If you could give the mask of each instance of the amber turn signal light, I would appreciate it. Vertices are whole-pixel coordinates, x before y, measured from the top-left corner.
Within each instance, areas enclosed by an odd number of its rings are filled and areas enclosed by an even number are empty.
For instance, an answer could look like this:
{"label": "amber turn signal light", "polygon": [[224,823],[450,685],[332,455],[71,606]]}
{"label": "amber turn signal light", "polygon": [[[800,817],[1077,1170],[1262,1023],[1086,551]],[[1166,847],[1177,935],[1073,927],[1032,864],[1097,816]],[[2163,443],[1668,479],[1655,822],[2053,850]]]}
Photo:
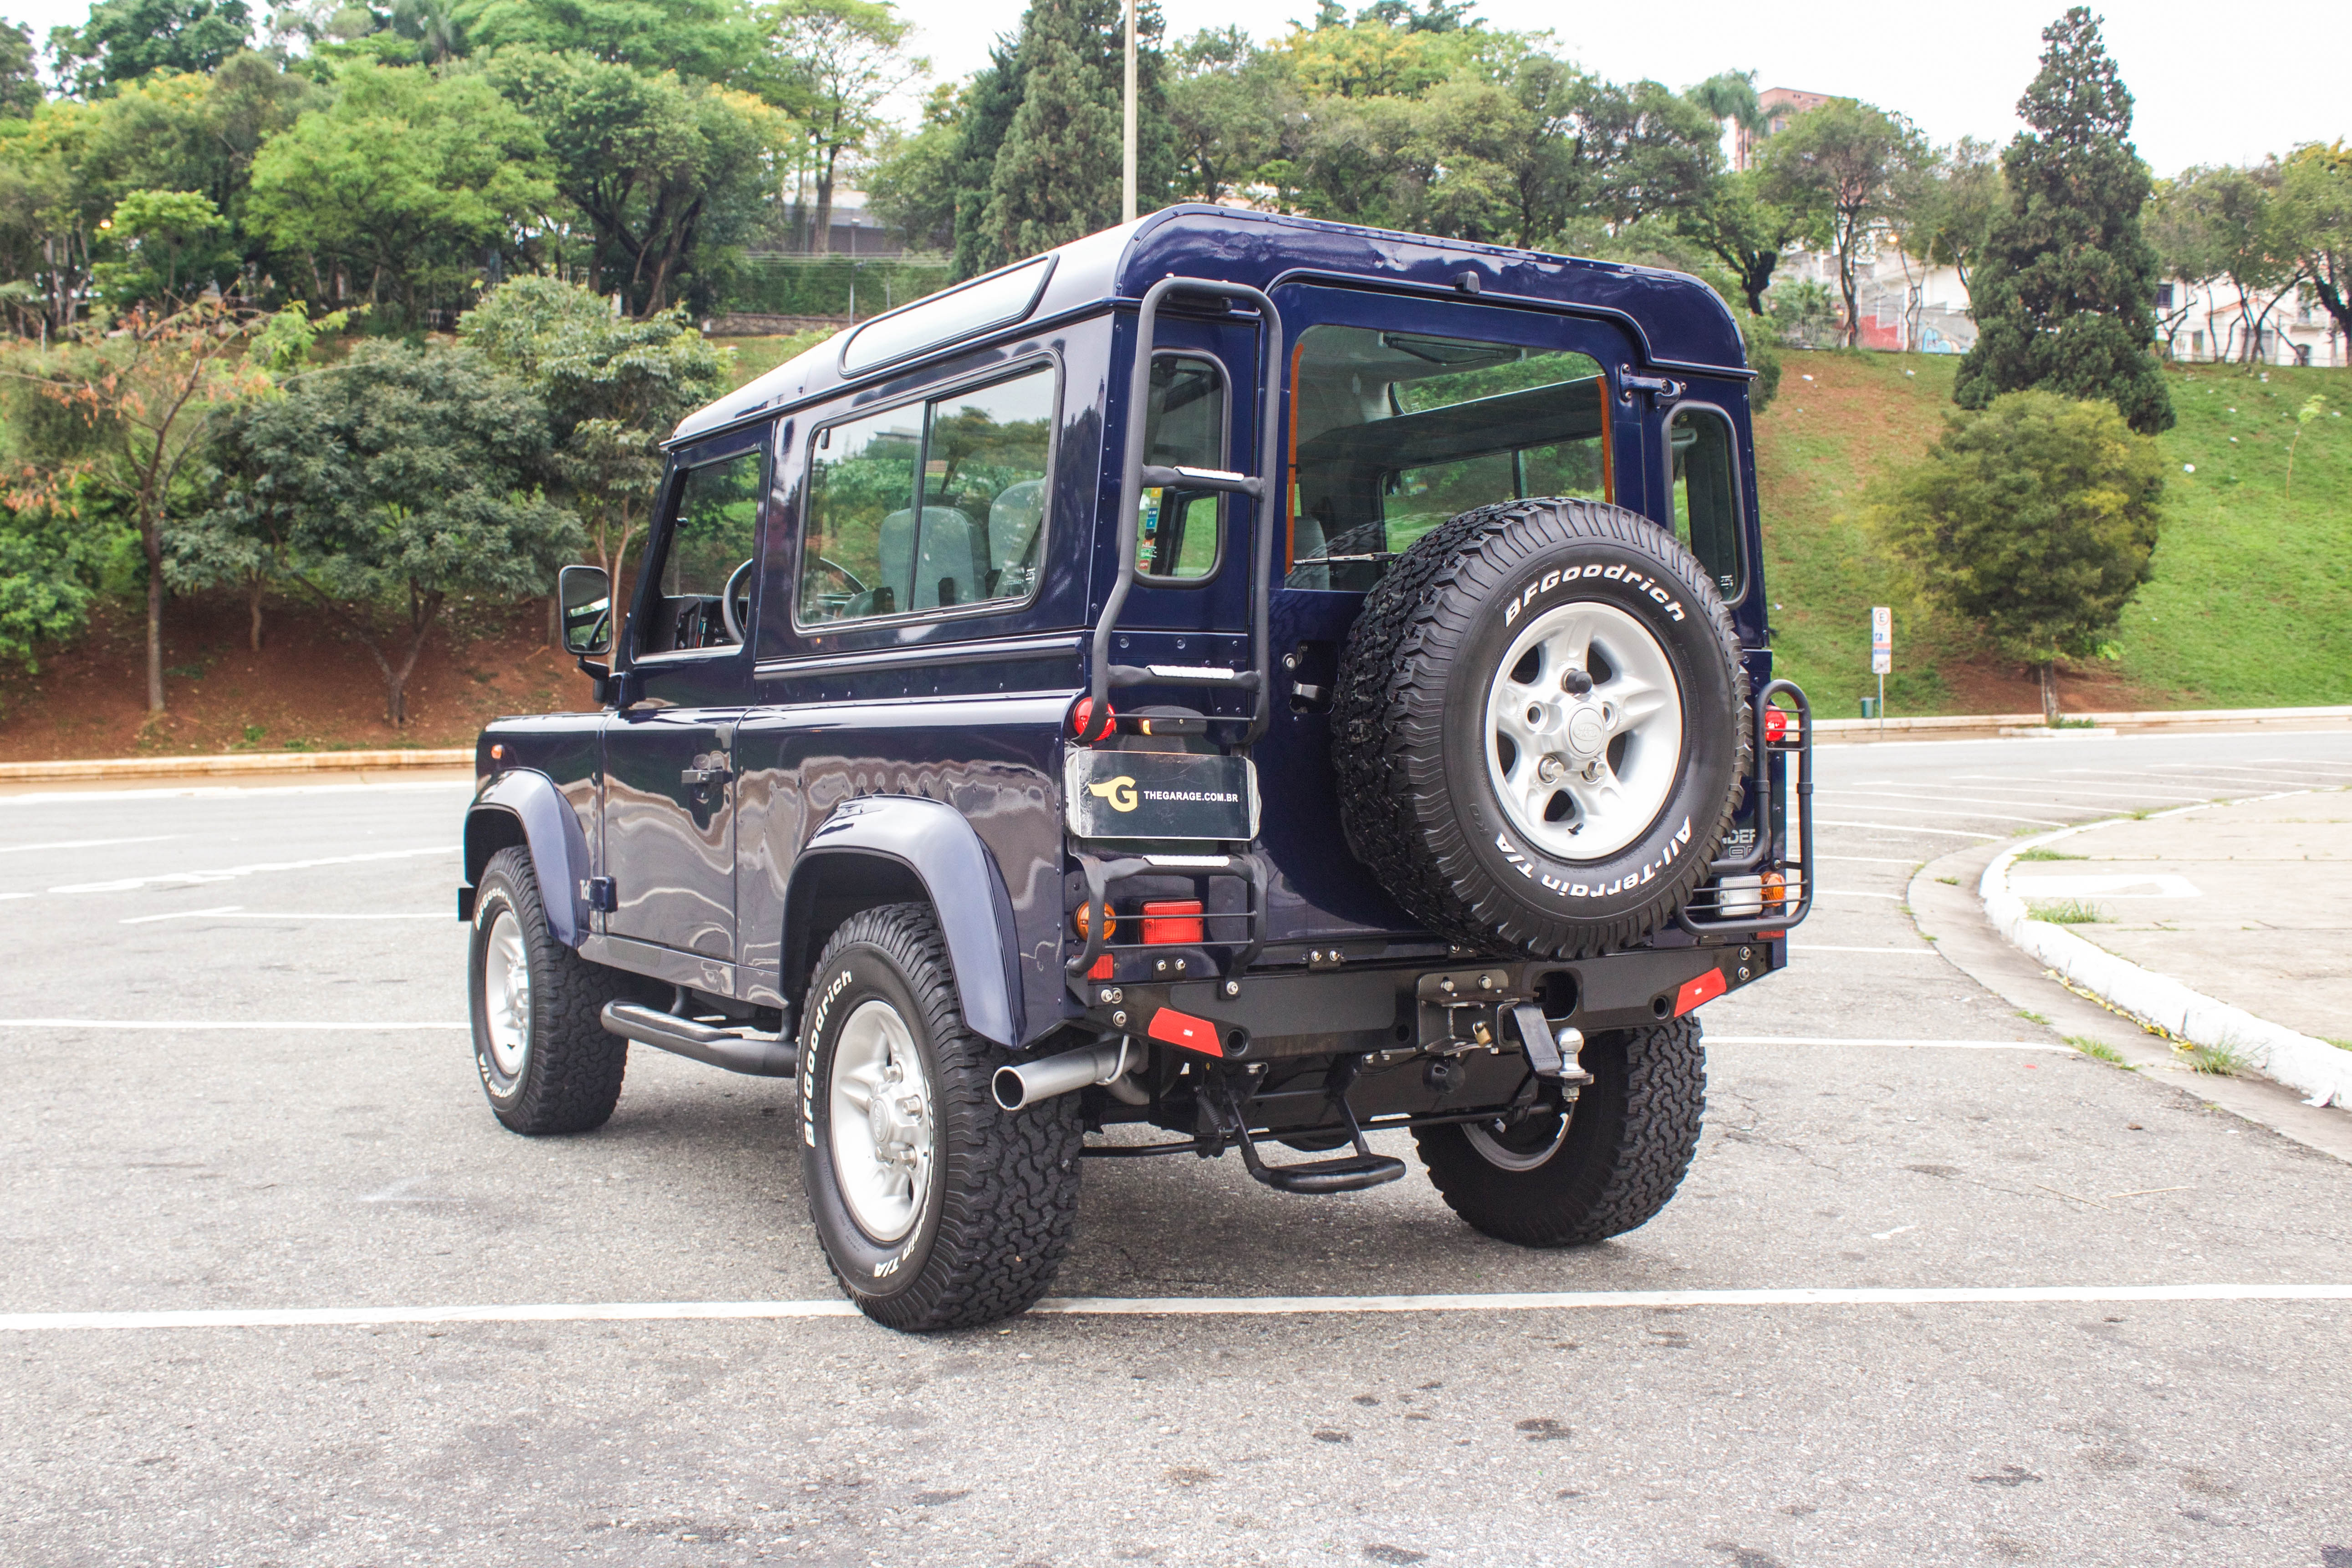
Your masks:
{"label": "amber turn signal light", "polygon": [[[1074,929],[1082,941],[1090,940],[1091,917],[1093,907],[1090,903],[1082,903],[1075,910],[1072,917]],[[1117,931],[1117,919],[1107,904],[1103,908],[1105,921],[1104,942],[1108,942]]]}

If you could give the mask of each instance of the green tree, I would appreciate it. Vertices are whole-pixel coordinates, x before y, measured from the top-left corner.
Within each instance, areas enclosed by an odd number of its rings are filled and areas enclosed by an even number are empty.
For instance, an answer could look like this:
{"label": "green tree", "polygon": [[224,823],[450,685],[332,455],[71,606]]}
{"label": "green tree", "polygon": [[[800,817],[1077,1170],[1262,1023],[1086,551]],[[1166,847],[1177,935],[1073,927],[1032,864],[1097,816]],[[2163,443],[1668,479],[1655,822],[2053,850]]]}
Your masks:
{"label": "green tree", "polygon": [[2249,362],[2260,357],[2269,316],[2302,279],[2302,255],[2290,228],[2292,216],[2277,197],[2282,174],[2275,163],[2253,168],[2193,167],[2158,188],[2148,215],[2159,263],[2165,271],[2194,281],[2226,276],[2236,293],[2237,321],[2215,341],[2215,358],[2234,357]]}
{"label": "green tree", "polygon": [[512,49],[490,63],[489,78],[544,135],[557,188],[587,226],[589,286],[600,292],[620,291],[632,315],[663,310],[682,294],[709,293],[707,279],[725,250],[750,237],[768,211],[778,154],[793,132],[789,120],[750,94],[574,54],[542,55]]}
{"label": "green tree", "polygon": [[0,117],[27,119],[46,99],[39,81],[37,54],[29,26],[20,23],[0,21]]}
{"label": "green tree", "polygon": [[1679,232],[1700,245],[1727,269],[1752,315],[1766,314],[1765,297],[1779,260],[1788,246],[1802,237],[1809,226],[1805,216],[1763,199],[1758,192],[1758,175],[1750,170],[1724,173],[1708,186],[1703,198],[1678,212],[1675,220]]}
{"label": "green tree", "polygon": [[927,58],[908,55],[902,47],[912,26],[887,4],[864,0],[777,0],[762,13],[769,28],[769,51],[785,91],[781,100],[797,114],[805,133],[816,190],[812,250],[822,255],[828,250],[835,181],[841,158],[865,151],[884,127],[883,107],[891,96],[929,69]]}
{"label": "green tree", "polygon": [[384,678],[388,721],[406,722],[405,685],[453,596],[515,597],[545,593],[558,566],[578,548],[581,531],[569,512],[535,494],[550,441],[544,407],[516,379],[498,372],[467,347],[430,351],[395,343],[364,344],[343,366],[292,381],[279,396],[256,400],[238,414],[230,435],[247,470],[269,476],[272,501],[285,510],[289,576],[300,589],[331,610],[368,651]]}
{"label": "green tree", "polygon": [[98,597],[96,546],[101,543],[102,532],[45,497],[29,497],[24,508],[0,505],[0,660],[37,673],[41,647],[67,640],[85,628],[89,609]]}
{"label": "green tree", "polygon": [[1813,243],[1836,250],[1848,347],[1859,342],[1857,260],[1872,232],[1893,217],[1906,174],[1927,156],[1925,140],[1906,120],[1851,99],[1836,99],[1798,116],[1763,144],[1758,158],[1759,195],[1765,201],[1804,216]]}
{"label": "green tree", "polygon": [[509,279],[459,320],[459,339],[539,396],[547,407],[552,441],[551,466],[559,494],[579,513],[599,563],[618,581],[639,525],[645,521],[663,467],[659,443],[682,417],[720,393],[730,352],[709,343],[676,308],[640,319],[614,318],[606,300],[580,286],[540,274]]}
{"label": "green tree", "polygon": [[100,290],[117,306],[184,298],[201,289],[200,279],[208,281],[221,247],[215,242],[226,225],[211,200],[195,192],[151,191],[130,192],[116,206],[110,217],[102,224],[112,245],[126,257],[121,263],[97,263],[93,270]]}
{"label": "green tree", "polygon": [[1182,196],[1213,202],[1233,195],[1257,180],[1260,169],[1282,154],[1286,131],[1301,108],[1298,94],[1278,56],[1255,45],[1244,28],[1203,28],[1171,51],[1167,93],[1169,120],[1178,156],[1177,185]]}
{"label": "green tree", "polygon": [[83,26],[52,28],[48,43],[59,79],[79,97],[95,97],[118,85],[156,71],[206,74],[248,46],[253,18],[244,0],[96,0]]}
{"label": "green tree", "polygon": [[685,79],[734,85],[751,69],[759,54],[760,30],[749,8],[731,0],[455,0],[449,14],[452,26],[476,53],[488,55],[508,48],[541,55],[576,53],[590,59],[655,72],[669,70]]}
{"label": "green tree", "polygon": [[2333,319],[2347,343],[2352,343],[2352,152],[2341,141],[2331,145],[2314,143],[2298,148],[2281,164],[2277,201],[2278,230],[2315,297]]}
{"label": "green tree", "polygon": [[991,48],[989,64],[972,76],[960,98],[960,132],[948,169],[953,220],[953,273],[959,280],[984,272],[1003,260],[985,225],[996,161],[1022,99],[1017,66],[1021,45],[1019,34],[998,38]]}
{"label": "green tree", "polygon": [[2095,654],[2150,570],[2161,520],[2164,466],[2152,440],[2133,433],[2109,404],[2032,391],[2003,395],[1979,414],[1954,414],[1945,435],[1916,468],[1881,488],[1870,515],[1882,539],[1911,567],[1927,599],[1980,626],[2000,647],[2032,665],[2040,682],[2045,716],[2054,725],[2059,713],[2054,668],[2058,658]]}
{"label": "green tree", "polygon": [[339,302],[363,293],[367,302],[397,301],[406,321],[421,322],[426,305],[454,290],[494,251],[513,251],[520,230],[544,213],[556,196],[540,134],[483,77],[352,61],[341,70],[333,106],[305,117],[262,149],[252,174],[251,217],[256,230],[278,254],[307,267],[315,297]]}
{"label": "green tree", "polygon": [[[1117,224],[1120,217],[1124,28],[1119,0],[1031,0],[1013,67],[1021,95],[994,162],[982,228],[994,265],[1028,256]],[[1175,153],[1161,80],[1160,17],[1156,0],[1138,0],[1138,192],[1141,211],[1160,205],[1174,173]]]}
{"label": "green tree", "polygon": [[964,91],[952,83],[940,83],[926,100],[918,124],[910,132],[887,127],[878,139],[875,158],[862,176],[869,207],[911,251],[953,250],[955,231],[955,174],[963,130]]}
{"label": "green tree", "polygon": [[1996,219],[1970,293],[1979,337],[1958,368],[1954,397],[1962,407],[1984,408],[2000,393],[2038,387],[2073,396],[2109,397],[2134,429],[2150,435],[2170,427],[2175,418],[2162,374],[2150,352],[2154,338],[2152,309],[2160,264],[2140,225],[2151,179],[2129,142],[2133,101],[2087,8],[2075,5],[2043,31],[2042,68],[2018,105],[2026,125],[2002,155],[2009,204]]}
{"label": "green tree", "polygon": [[1916,167],[1899,192],[1895,218],[1898,239],[1906,252],[1935,264],[1953,267],[1964,290],[1971,289],[1971,278],[1990,240],[1994,219],[2004,205],[2000,170],[1988,143],[1966,136],[1949,149],[1937,153]]}
{"label": "green tree", "polygon": [[[290,582],[292,513],[272,471],[259,466],[236,439],[227,421],[215,421],[209,429],[210,446],[202,459],[209,473],[210,509],[181,521],[166,537],[162,568],[172,589],[185,592],[229,583],[244,595],[248,609],[248,649],[258,654],[264,647],[264,608],[267,594]],[[254,367],[281,386],[291,377],[314,371],[313,350],[320,338],[342,331],[350,322],[349,312],[337,311],[314,319],[304,303],[294,302],[264,319],[252,335],[247,357]],[[277,395],[276,388],[257,384],[256,396]]]}
{"label": "green tree", "polygon": [[244,353],[255,319],[214,300],[201,300],[181,306],[131,311],[117,321],[103,314],[75,323],[49,348],[17,347],[5,373],[28,393],[36,418],[11,418],[13,433],[37,468],[18,500],[72,506],[93,495],[118,509],[137,528],[146,572],[146,696],[150,713],[164,710],[161,618],[166,588],[163,563],[170,531],[200,510],[193,494],[213,422],[268,383]]}

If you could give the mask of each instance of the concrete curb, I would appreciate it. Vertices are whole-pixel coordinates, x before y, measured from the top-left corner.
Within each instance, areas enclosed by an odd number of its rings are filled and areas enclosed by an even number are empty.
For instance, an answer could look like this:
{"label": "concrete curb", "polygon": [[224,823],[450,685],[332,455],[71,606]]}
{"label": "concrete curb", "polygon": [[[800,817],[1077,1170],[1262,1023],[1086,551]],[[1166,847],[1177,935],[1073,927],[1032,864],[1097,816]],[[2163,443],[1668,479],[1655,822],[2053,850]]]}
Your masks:
{"label": "concrete curb", "polygon": [[[2352,1107],[2352,1053],[2253,1016],[2113,954],[2055,925],[2032,918],[2024,902],[2007,884],[2009,868],[2026,850],[2134,817],[2115,817],[2050,832],[2020,841],[1993,858],[1979,879],[1978,893],[1988,919],[2005,939],[2073,984],[2132,1016],[2194,1045],[2231,1048],[2267,1076],[2310,1097],[2307,1105]],[[2210,803],[2147,815],[2163,818],[2212,809]],[[2290,790],[2267,798],[2314,793]]]}
{"label": "concrete curb", "polygon": [[476,756],[472,748],[429,749],[176,756],[0,763],[0,784],[78,780],[140,779],[266,773],[274,774],[472,766]]}
{"label": "concrete curb", "polygon": [[1879,737],[1912,739],[1959,738],[1960,734],[1990,735],[2078,736],[2112,733],[2118,726],[2134,730],[2194,729],[2209,726],[2259,729],[2294,726],[2334,726],[2352,722],[2352,705],[2300,708],[2116,711],[2065,715],[2076,726],[2088,720],[2091,726],[2051,730],[2039,713],[1901,718],[1885,720],[1816,719],[1812,728],[1822,741],[1854,740],[1864,741]]}

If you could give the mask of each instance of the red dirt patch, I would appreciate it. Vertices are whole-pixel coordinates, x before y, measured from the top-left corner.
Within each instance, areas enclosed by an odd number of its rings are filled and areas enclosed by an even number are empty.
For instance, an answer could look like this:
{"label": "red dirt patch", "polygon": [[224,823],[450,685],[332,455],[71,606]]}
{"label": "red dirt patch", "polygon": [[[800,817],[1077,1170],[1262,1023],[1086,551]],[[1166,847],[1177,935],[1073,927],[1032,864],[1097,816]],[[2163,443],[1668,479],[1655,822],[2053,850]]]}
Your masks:
{"label": "red dirt patch", "polygon": [[0,761],[37,761],[115,756],[399,747],[470,746],[484,721],[496,714],[592,709],[588,684],[568,657],[544,645],[545,604],[467,606],[463,636],[444,626],[432,634],[406,690],[411,722],[398,730],[385,721],[383,679],[368,651],[316,608],[273,603],[267,607],[263,652],[249,652],[243,603],[203,595],[168,605],[164,623],[167,711],[151,724],[143,701],[143,624],[134,609],[101,605],[86,637],[44,657],[40,673],[0,676]]}

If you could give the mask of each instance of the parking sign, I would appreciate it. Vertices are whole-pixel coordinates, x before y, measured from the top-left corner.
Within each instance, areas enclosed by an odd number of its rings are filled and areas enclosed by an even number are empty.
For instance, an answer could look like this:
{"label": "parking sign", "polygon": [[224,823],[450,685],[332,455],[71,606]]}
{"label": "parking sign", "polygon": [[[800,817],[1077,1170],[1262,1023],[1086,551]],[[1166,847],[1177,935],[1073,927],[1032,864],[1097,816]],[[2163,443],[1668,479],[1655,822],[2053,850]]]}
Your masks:
{"label": "parking sign", "polygon": [[1872,672],[1883,676],[1891,671],[1892,637],[1892,622],[1891,608],[1886,606],[1874,606],[1871,612],[1872,632],[1871,647]]}

